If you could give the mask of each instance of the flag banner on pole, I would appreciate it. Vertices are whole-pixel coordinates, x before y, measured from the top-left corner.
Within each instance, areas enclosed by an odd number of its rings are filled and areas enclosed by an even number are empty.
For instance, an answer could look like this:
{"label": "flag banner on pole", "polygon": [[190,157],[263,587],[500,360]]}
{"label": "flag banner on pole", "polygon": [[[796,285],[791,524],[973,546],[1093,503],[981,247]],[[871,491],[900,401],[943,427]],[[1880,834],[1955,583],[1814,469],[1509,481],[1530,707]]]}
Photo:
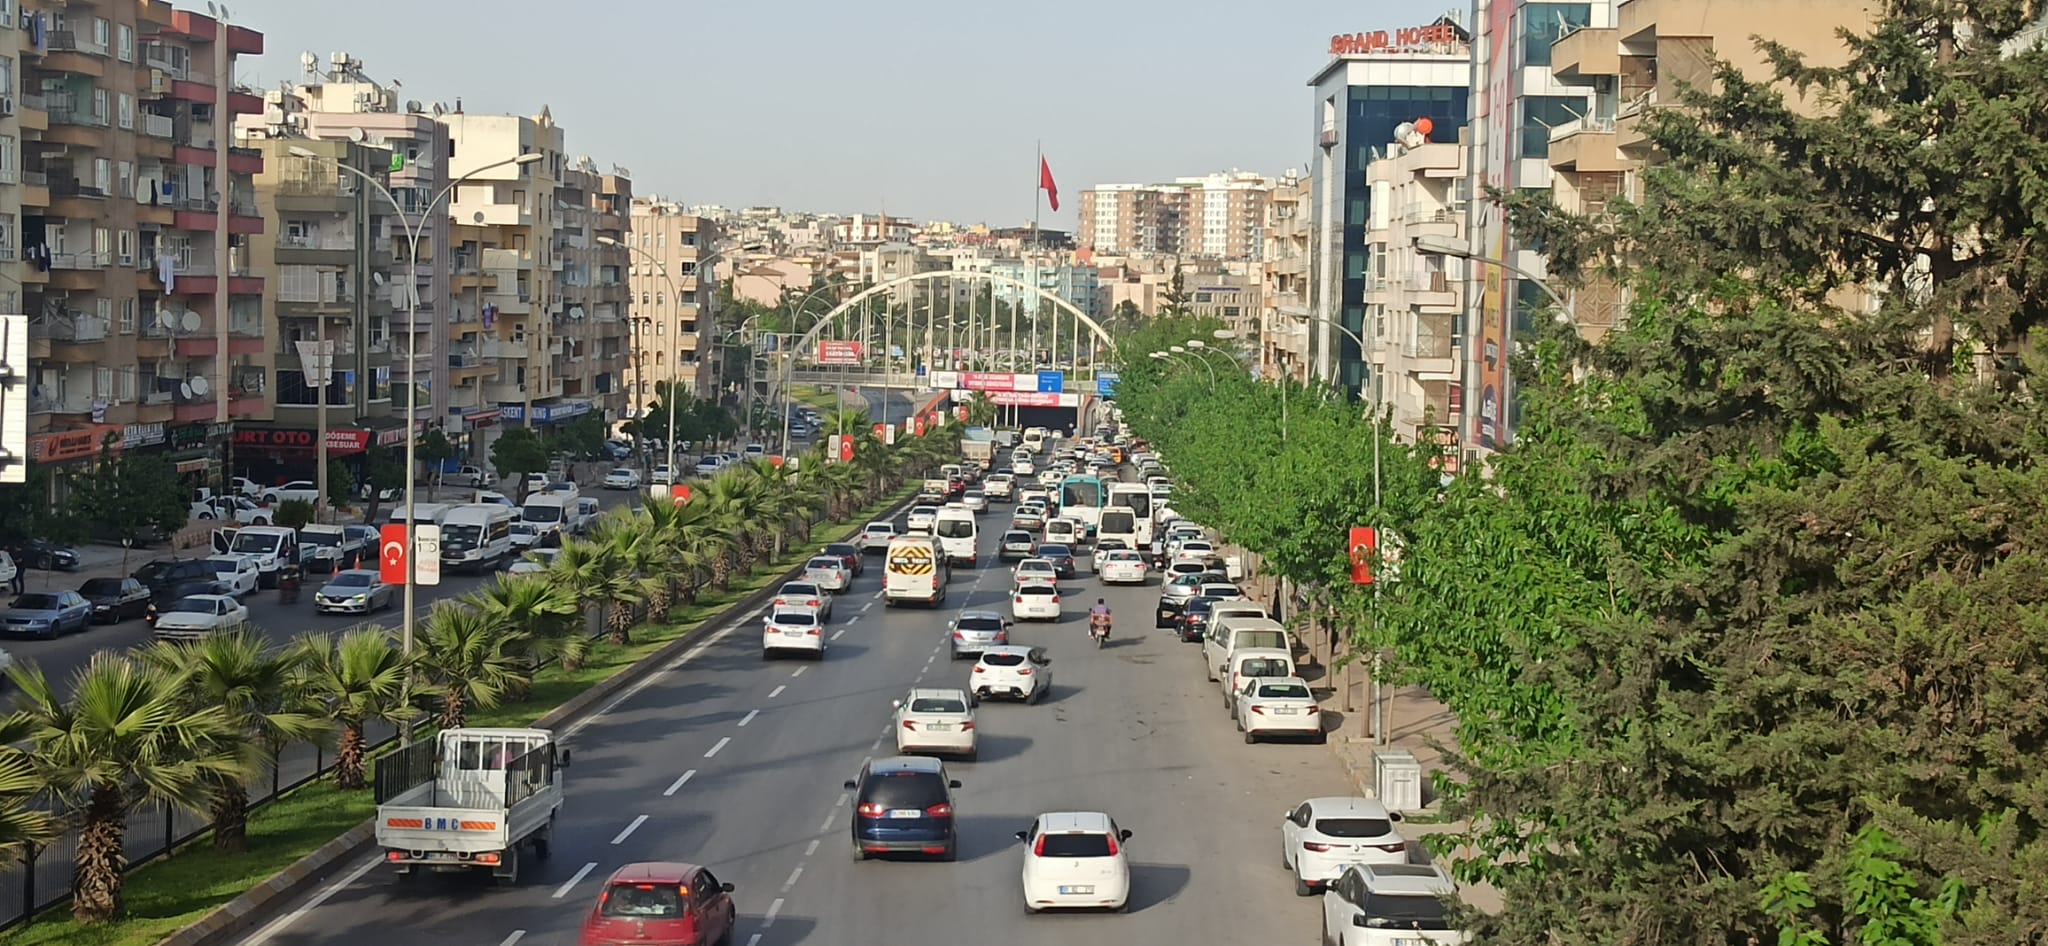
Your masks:
{"label": "flag banner on pole", "polygon": [[1041,156],[1040,180],[1039,184],[1040,188],[1047,192],[1049,205],[1052,210],[1058,212],[1060,205],[1058,193],[1053,175],[1045,158]]}

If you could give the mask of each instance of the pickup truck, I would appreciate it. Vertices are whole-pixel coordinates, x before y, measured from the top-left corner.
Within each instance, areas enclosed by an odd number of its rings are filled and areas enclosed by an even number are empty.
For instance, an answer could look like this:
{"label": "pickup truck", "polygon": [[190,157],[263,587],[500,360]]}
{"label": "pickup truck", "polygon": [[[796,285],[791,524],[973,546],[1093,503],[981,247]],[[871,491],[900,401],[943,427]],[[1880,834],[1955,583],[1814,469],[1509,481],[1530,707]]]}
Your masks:
{"label": "pickup truck", "polygon": [[434,872],[489,870],[495,882],[507,886],[518,880],[522,849],[529,848],[539,860],[548,857],[554,824],[563,802],[562,773],[571,759],[550,730],[515,728],[460,728],[440,731],[434,741],[424,741],[378,761],[375,773],[375,842],[384,852],[384,861],[402,877],[413,877],[421,867]]}
{"label": "pickup truck", "polygon": [[[300,564],[309,571],[329,573],[355,568],[364,559],[369,547],[362,532],[338,525],[310,524],[299,529]],[[368,555],[374,561],[374,552]]]}
{"label": "pickup truck", "polygon": [[951,494],[951,482],[946,478],[924,480],[915,501],[920,504],[941,505],[947,501]]}

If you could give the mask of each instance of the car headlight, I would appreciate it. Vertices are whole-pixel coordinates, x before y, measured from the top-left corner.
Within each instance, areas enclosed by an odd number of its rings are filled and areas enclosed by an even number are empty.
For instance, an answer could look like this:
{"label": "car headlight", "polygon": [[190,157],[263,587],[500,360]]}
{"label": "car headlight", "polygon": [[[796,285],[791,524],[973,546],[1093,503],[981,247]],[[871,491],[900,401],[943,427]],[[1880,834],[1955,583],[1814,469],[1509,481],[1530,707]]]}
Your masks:
{"label": "car headlight", "polygon": [[351,596],[349,600],[353,602],[366,602],[368,598],[368,593],[359,593]]}

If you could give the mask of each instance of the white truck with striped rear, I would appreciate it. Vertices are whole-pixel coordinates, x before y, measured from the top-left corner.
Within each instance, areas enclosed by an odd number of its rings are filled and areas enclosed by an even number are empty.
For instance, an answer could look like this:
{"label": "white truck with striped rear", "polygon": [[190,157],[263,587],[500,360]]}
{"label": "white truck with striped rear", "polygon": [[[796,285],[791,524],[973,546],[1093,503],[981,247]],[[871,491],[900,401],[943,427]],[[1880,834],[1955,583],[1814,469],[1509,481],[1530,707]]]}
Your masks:
{"label": "white truck with striped rear", "polygon": [[488,869],[499,884],[512,884],[519,875],[521,849],[529,847],[538,859],[548,857],[553,827],[563,801],[561,770],[569,766],[569,751],[559,749],[551,730],[513,728],[466,728],[441,731],[433,741],[418,743],[377,762],[375,839],[386,860],[404,878],[423,868],[439,872]]}

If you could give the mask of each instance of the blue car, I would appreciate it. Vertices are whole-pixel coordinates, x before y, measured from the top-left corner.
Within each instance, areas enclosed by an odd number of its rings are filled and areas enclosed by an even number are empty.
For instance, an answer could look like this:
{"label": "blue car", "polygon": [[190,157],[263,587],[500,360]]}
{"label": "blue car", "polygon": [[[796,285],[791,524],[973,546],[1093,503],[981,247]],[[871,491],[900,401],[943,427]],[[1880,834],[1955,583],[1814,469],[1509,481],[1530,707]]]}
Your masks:
{"label": "blue car", "polygon": [[957,836],[952,790],[961,787],[959,782],[948,778],[943,763],[933,758],[901,756],[872,760],[855,779],[843,783],[846,789],[856,793],[852,829],[853,854],[860,861],[877,854],[920,854],[946,861],[957,859]]}
{"label": "blue car", "polygon": [[85,630],[91,618],[92,604],[77,591],[61,591],[28,593],[18,596],[7,610],[0,614],[0,630],[9,635],[54,639],[68,632]]}

